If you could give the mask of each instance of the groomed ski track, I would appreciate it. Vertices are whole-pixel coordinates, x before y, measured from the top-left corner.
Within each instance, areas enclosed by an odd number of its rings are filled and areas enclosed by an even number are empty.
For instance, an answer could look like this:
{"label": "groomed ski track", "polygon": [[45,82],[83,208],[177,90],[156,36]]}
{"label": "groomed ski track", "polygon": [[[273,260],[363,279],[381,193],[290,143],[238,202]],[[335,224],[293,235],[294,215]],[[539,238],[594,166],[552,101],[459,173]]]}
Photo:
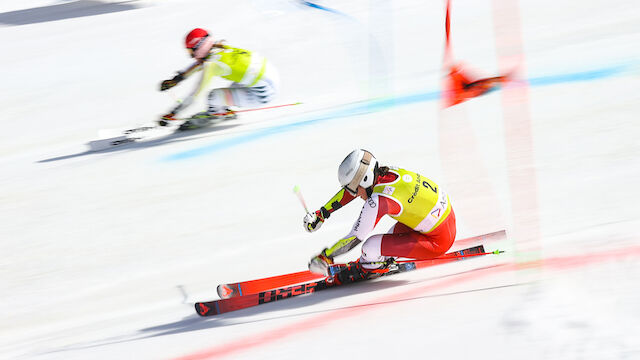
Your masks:
{"label": "groomed ski track", "polygon": [[[450,108],[442,109],[445,1],[252,1],[240,2],[192,0],[91,1],[5,0],[0,5],[1,78],[0,187],[0,358],[15,359],[324,359],[328,357],[444,359],[632,359],[640,357],[640,289],[640,210],[640,122],[640,10],[634,1],[451,0],[451,41],[453,57],[479,76],[494,76],[518,67],[518,82]],[[193,302],[215,299],[217,284],[304,270],[308,258],[346,233],[356,218],[362,203],[357,201],[334,214],[316,234],[302,230],[303,209],[291,189],[298,184],[309,207],[318,208],[337,191],[337,165],[353,147],[369,149],[381,162],[418,171],[439,182],[452,197],[460,239],[504,229],[509,237],[483,245],[507,252],[333,289],[205,319],[194,313]],[[191,89],[191,81],[168,94],[157,91],[160,82],[189,64],[182,37],[193,27],[205,27],[232,45],[261,52],[279,68],[282,86],[279,104],[303,101],[303,105],[246,113],[236,120],[207,129],[164,137],[92,154],[84,144],[111,131],[152,122]],[[375,231],[384,232],[392,223],[385,219]],[[360,249],[355,249],[340,261],[355,259]],[[475,245],[458,243],[453,250]]]}

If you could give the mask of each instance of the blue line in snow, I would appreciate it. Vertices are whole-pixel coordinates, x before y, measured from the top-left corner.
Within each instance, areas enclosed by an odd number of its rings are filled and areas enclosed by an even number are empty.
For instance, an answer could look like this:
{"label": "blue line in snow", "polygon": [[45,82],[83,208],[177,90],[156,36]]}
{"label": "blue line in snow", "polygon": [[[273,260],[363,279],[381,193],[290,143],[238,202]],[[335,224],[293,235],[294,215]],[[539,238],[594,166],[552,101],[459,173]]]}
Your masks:
{"label": "blue line in snow", "polygon": [[[164,157],[160,161],[174,161],[188,159],[213,153],[273,135],[298,129],[338,118],[347,117],[381,111],[398,106],[403,106],[418,103],[438,100],[442,93],[438,91],[433,91],[381,99],[375,99],[341,106],[323,113],[306,117],[294,123],[279,125],[264,129],[256,130],[249,133],[218,141],[191,150],[183,151]],[[544,86],[566,83],[590,81],[615,76],[627,70],[629,66],[617,66],[588,71],[539,77],[529,79],[528,84],[533,87]]]}
{"label": "blue line in snow", "polygon": [[321,10],[333,13],[344,16],[348,16],[347,15],[336,10],[322,6],[322,5],[317,4],[307,1],[300,1],[301,4],[304,5]]}
{"label": "blue line in snow", "polygon": [[527,83],[531,86],[540,86],[553,85],[561,83],[567,83],[585,81],[589,81],[614,76],[626,70],[628,66],[615,66],[617,67],[612,67],[583,72],[546,76],[529,79]]}

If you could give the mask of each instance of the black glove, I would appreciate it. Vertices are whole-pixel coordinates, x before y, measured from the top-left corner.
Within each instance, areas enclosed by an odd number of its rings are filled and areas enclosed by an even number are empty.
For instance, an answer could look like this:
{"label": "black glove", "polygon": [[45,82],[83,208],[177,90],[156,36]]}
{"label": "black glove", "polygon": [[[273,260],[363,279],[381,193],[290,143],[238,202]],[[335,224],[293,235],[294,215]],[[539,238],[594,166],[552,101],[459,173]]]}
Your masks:
{"label": "black glove", "polygon": [[184,79],[183,73],[179,73],[171,79],[169,80],[165,80],[161,83],[160,90],[163,91],[167,90],[175,86]]}

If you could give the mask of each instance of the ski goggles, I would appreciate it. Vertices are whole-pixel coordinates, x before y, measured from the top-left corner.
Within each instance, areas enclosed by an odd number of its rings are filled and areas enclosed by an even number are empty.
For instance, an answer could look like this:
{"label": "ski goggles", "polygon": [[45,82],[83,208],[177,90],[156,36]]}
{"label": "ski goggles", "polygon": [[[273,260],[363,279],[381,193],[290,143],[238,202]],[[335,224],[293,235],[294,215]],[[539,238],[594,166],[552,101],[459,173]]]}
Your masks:
{"label": "ski goggles", "polygon": [[344,189],[350,193],[351,195],[356,196],[359,185],[364,177],[367,170],[371,162],[372,154],[366,151],[365,150],[363,157],[360,161],[358,168],[355,175],[352,179],[348,184],[344,186]]}

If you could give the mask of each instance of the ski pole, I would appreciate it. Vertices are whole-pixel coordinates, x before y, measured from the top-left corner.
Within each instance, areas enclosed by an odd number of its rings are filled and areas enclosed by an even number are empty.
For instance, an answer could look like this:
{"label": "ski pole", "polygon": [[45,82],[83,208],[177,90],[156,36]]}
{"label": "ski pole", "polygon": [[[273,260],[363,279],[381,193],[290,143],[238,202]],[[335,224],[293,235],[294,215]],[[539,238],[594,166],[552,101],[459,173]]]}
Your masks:
{"label": "ski pole", "polygon": [[180,104],[184,101],[176,95],[173,88],[171,88],[166,91],[166,92],[174,101]]}
{"label": "ski pole", "polygon": [[[302,104],[302,102],[297,102],[293,103],[283,104],[277,105],[257,108],[243,109],[233,111],[233,113],[249,112],[250,111],[265,110],[283,107],[298,105]],[[167,93],[172,99],[178,103],[182,103],[184,101],[175,95],[171,89],[168,90]],[[223,113],[216,113],[211,115],[225,115],[229,113],[227,112]]]}
{"label": "ski pole", "polygon": [[307,214],[311,214],[310,213],[305,202],[298,185],[295,185],[293,191],[297,196]]}
{"label": "ski pole", "polygon": [[[489,255],[493,254],[497,255],[505,252],[501,250],[494,250],[496,251],[487,252],[472,254],[455,254],[455,252],[448,255],[438,257],[430,259],[415,260],[404,260],[396,261],[394,262],[399,264],[404,263],[408,263],[418,261],[427,261],[434,260],[432,261],[442,260],[446,260],[450,259],[471,257],[476,256]],[[359,262],[359,264],[372,265],[381,265],[385,264],[388,265],[388,263],[384,261],[379,261],[377,262]]]}
{"label": "ski pole", "polygon": [[293,103],[283,104],[271,106],[258,108],[244,109],[238,110],[234,112],[247,112],[251,111],[264,110],[277,108],[290,106],[299,105],[303,103],[301,102],[297,102]]}
{"label": "ski pole", "polygon": [[[301,102],[295,102],[297,103],[282,104],[273,106],[256,108],[246,109],[242,109],[233,111],[233,113],[247,112],[251,111],[264,110],[277,108],[290,106],[299,105],[303,103]],[[215,113],[217,114],[212,114],[215,115],[225,115],[229,113]]]}

